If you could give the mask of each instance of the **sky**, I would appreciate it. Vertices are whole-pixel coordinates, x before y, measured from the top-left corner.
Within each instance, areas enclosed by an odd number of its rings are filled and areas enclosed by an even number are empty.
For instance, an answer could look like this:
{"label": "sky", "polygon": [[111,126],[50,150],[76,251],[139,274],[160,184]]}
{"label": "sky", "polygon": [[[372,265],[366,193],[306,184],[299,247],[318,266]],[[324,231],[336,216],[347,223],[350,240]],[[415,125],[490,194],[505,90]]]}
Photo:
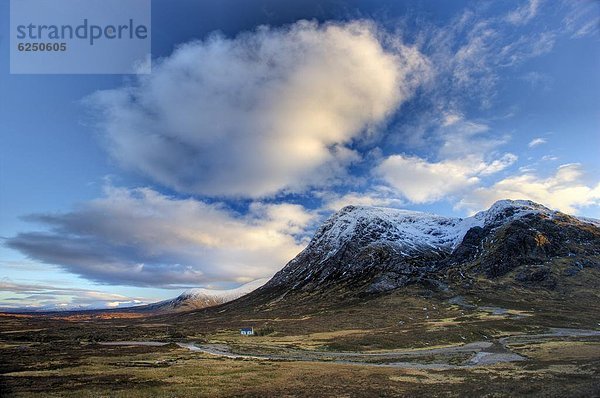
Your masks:
{"label": "sky", "polygon": [[571,214],[600,219],[600,4],[596,1],[394,1],[152,0],[152,73],[148,75],[9,75],[8,1],[0,4],[0,307],[37,309],[114,308],[168,299],[191,287],[228,288],[273,275],[305,247],[318,225],[335,211],[349,204],[394,207],[461,217],[483,210],[499,199],[528,199]]}

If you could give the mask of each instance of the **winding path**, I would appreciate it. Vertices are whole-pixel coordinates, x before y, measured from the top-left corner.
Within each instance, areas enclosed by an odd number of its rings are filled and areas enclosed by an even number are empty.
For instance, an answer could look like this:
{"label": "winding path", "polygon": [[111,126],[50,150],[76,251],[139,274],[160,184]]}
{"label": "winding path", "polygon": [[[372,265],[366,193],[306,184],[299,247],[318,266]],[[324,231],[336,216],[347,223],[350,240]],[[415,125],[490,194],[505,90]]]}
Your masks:
{"label": "winding path", "polygon": [[[229,346],[222,344],[198,344],[187,342],[181,342],[175,343],[180,347],[196,352],[232,359],[262,360],[303,361],[316,361],[373,366],[381,366],[422,369],[450,369],[470,367],[507,362],[525,361],[526,358],[511,351],[507,346],[512,342],[532,342],[555,337],[581,337],[600,336],[600,331],[575,329],[551,328],[548,333],[531,335],[519,335],[509,336],[498,339],[496,343],[488,341],[479,341],[461,345],[424,349],[395,350],[376,352],[350,352],[286,350],[286,355],[263,355],[241,354],[232,352]],[[462,353],[474,353],[471,357],[460,365],[456,365],[444,363],[427,363],[409,362],[405,360],[434,355],[450,355]],[[171,343],[166,342],[146,341],[117,341],[113,342],[101,342],[100,345],[121,346],[164,346]],[[381,362],[367,362],[374,359]],[[397,361],[402,358],[406,361]]]}

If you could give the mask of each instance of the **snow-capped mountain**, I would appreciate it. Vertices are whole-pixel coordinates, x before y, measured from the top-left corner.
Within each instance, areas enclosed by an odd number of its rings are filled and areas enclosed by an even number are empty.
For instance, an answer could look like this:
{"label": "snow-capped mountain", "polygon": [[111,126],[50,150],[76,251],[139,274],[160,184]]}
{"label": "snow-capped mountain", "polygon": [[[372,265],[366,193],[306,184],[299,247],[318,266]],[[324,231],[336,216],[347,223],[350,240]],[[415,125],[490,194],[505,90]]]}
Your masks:
{"label": "snow-capped mountain", "polygon": [[345,207],[326,221],[316,234],[309,247],[320,252],[326,251],[325,257],[332,256],[342,248],[348,240],[360,240],[363,244],[389,243],[406,252],[418,252],[424,250],[435,250],[446,251],[454,249],[462,240],[469,229],[476,226],[482,227],[500,224],[531,214],[542,214],[552,218],[556,212],[530,201],[519,201],[503,200],[495,203],[489,210],[480,212],[472,217],[464,218],[452,218],[427,213],[389,208],[358,206],[349,206]]}
{"label": "snow-capped mountain", "polygon": [[558,213],[543,206],[530,201],[522,201],[503,200],[497,202],[488,210],[480,212],[469,218],[450,218],[427,213],[388,208],[357,206],[347,206],[330,218],[317,233],[311,245],[330,248],[328,255],[333,254],[341,248],[347,240],[359,238],[366,241],[370,244],[380,242],[392,243],[400,248],[410,251],[418,251],[422,248],[446,251],[454,248],[461,242],[468,230],[474,227],[482,227],[498,225],[529,215],[542,214],[548,217],[553,217]]}
{"label": "snow-capped mountain", "polygon": [[253,291],[265,284],[269,278],[262,278],[245,284],[233,289],[223,290],[200,288],[189,289],[176,298],[148,305],[137,307],[135,309],[154,313],[161,312],[174,312],[185,311],[204,308],[218,305],[232,301]]}
{"label": "snow-capped mountain", "polygon": [[541,264],[551,258],[565,256],[574,251],[590,257],[593,264],[598,264],[600,251],[600,229],[588,220],[580,220],[530,201],[501,200],[488,209],[466,218],[453,218],[418,212],[377,207],[347,206],[329,218],[319,229],[307,247],[268,282],[258,293],[270,290],[303,291],[321,291],[329,287],[352,286],[353,291],[371,293],[387,291],[416,282],[444,284],[458,271],[460,275],[479,273],[491,278],[503,275],[522,265]]}

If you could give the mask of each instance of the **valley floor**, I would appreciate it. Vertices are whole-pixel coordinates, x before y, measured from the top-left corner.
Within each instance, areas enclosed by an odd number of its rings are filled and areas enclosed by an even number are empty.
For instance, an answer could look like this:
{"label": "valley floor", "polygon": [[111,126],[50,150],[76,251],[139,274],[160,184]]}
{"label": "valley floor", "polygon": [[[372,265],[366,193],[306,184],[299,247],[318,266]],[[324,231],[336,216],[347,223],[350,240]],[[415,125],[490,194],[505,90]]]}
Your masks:
{"label": "valley floor", "polygon": [[[18,365],[17,369],[5,369],[1,379],[2,396],[113,396],[117,397],[180,396],[299,396],[303,397],[326,396],[443,396],[573,396],[589,397],[597,395],[600,390],[599,372],[600,338],[579,337],[575,338],[548,339],[514,349],[519,354],[528,357],[526,361],[500,363],[492,365],[452,366],[446,369],[435,366],[371,366],[366,364],[330,363],[323,361],[291,361],[260,359],[233,359],[195,352],[174,345],[162,346],[105,346],[94,344],[55,348],[51,344],[39,343],[27,347],[2,344],[2,352],[34,350],[43,355],[39,360],[16,355],[10,360],[3,355],[3,366]],[[439,363],[445,359],[432,352],[430,357],[414,364]]]}
{"label": "valley floor", "polygon": [[[409,369],[458,369],[509,362],[527,361],[527,358],[513,351],[509,348],[517,342],[532,344],[546,344],[560,338],[600,337],[600,331],[575,329],[553,328],[546,333],[540,334],[522,334],[503,337],[499,339],[438,347],[403,350],[383,350],[368,352],[301,350],[284,345],[270,346],[270,353],[265,353],[265,344],[243,344],[237,346],[235,352],[228,344],[198,344],[187,342],[174,342],[178,347],[201,353],[229,359],[235,359],[259,361],[292,361],[323,362],[371,366],[382,366]],[[166,346],[174,343],[150,341],[116,341],[97,343],[102,346],[110,346],[133,347],[137,346],[154,347]],[[569,344],[563,340],[561,344]]]}
{"label": "valley floor", "polygon": [[[221,397],[242,396],[334,397],[429,396],[452,397],[475,396],[503,397],[526,396],[553,397],[600,397],[600,333],[597,304],[591,300],[576,313],[571,310],[582,302],[580,298],[542,299],[537,301],[522,295],[512,301],[482,301],[475,303],[468,297],[439,298],[422,296],[415,290],[335,309],[303,308],[304,316],[286,310],[251,315],[244,312],[217,316],[215,311],[168,317],[102,319],[79,316],[0,316],[0,396],[7,397],[56,396],[81,397]],[[240,336],[237,327],[254,326],[260,336]]]}

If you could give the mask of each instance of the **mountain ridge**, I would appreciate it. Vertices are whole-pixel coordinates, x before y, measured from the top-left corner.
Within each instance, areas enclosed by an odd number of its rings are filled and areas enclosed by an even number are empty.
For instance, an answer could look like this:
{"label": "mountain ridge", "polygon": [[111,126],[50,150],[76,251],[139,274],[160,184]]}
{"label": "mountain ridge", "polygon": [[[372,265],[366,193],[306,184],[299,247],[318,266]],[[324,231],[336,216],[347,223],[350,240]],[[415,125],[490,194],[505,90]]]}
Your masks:
{"label": "mountain ridge", "polygon": [[490,279],[501,277],[517,268],[525,266],[538,267],[529,278],[523,270],[518,280],[524,283],[552,277],[547,264],[554,259],[565,258],[571,262],[577,255],[583,263],[593,266],[600,265],[600,230],[596,224],[588,220],[582,220],[528,200],[500,200],[487,209],[467,218],[454,218],[412,211],[362,206],[347,206],[331,216],[317,231],[307,247],[293,259],[267,283],[250,296],[282,297],[291,293],[320,293],[344,290],[347,295],[382,293],[415,283],[427,283],[444,289],[457,282],[468,287],[480,274]]}

